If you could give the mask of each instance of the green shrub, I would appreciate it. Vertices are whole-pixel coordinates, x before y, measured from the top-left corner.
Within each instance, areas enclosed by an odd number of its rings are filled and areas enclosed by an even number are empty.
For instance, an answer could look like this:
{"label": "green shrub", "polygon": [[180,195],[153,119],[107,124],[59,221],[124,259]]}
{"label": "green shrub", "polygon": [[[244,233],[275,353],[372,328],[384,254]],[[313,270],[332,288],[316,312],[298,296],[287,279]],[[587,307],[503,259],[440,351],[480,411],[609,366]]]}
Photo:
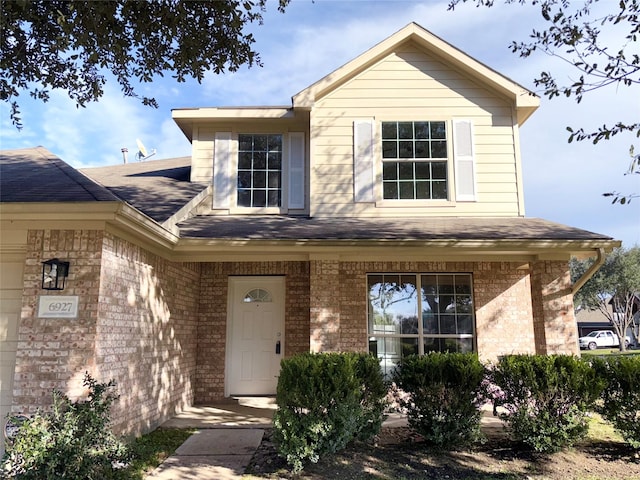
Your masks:
{"label": "green shrub", "polygon": [[543,452],[554,452],[571,445],[586,435],[588,428],[587,413],[592,410],[604,384],[587,362],[577,357],[562,355],[513,355],[502,358],[492,371],[492,380],[500,390],[493,403],[507,410],[499,415],[506,423],[513,437],[536,451]]}
{"label": "green shrub", "polygon": [[274,437],[279,452],[295,471],[301,471],[306,461],[317,462],[321,456],[341,450],[353,439],[366,440],[378,432],[382,422],[387,390],[377,359],[365,353],[328,353],[324,354],[302,354],[282,361],[277,390],[278,409],[274,416]]}
{"label": "green shrub", "polygon": [[428,442],[439,447],[446,448],[469,445],[481,440],[480,424],[481,416],[480,408],[486,396],[485,368],[475,354],[463,353],[444,353],[435,352],[422,356],[413,355],[404,358],[394,372],[393,379],[397,386],[405,395],[398,395],[398,403],[407,413],[409,425]]}
{"label": "green shrub", "polygon": [[60,392],[53,391],[53,411],[46,413],[38,413],[22,423],[14,440],[8,445],[1,467],[0,472],[8,477],[24,480],[56,479],[75,480],[109,479],[113,476],[115,466],[127,460],[127,449],[113,434],[109,429],[109,409],[114,400],[118,398],[113,392],[114,383],[97,383],[89,374],[85,374],[84,385],[90,388],[88,400],[73,402]]}
{"label": "green shrub", "polygon": [[605,420],[609,421],[625,440],[635,448],[640,448],[640,356],[615,356],[606,358],[593,358],[593,366],[599,377],[606,385],[601,396],[602,401],[598,408],[599,412]]}

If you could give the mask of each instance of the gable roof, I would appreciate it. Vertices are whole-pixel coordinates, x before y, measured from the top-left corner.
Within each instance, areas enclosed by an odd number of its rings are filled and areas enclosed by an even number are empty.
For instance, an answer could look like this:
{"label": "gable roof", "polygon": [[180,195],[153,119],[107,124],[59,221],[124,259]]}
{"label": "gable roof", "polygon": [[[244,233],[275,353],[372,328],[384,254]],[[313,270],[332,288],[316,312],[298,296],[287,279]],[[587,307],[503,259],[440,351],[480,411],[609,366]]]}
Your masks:
{"label": "gable roof", "polygon": [[90,179],[43,147],[0,151],[0,202],[7,203],[30,202],[85,202],[118,201],[117,197],[107,189]]}
{"label": "gable roof", "polygon": [[367,51],[308,87],[292,97],[293,109],[310,109],[315,102],[337,88],[389,54],[400,45],[408,42],[412,42],[450,66],[476,79],[481,83],[500,93],[513,101],[516,107],[518,123],[521,125],[539,107],[540,99],[536,94],[473,58],[415,23],[411,23],[405,27]]}

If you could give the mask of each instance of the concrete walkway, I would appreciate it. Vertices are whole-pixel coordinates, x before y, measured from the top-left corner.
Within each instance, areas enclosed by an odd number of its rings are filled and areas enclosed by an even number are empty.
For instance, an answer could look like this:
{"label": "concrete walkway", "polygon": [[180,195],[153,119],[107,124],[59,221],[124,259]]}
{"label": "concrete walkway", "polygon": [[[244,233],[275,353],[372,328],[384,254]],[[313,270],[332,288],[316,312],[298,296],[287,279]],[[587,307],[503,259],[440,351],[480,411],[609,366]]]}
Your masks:
{"label": "concrete walkway", "polygon": [[237,404],[191,407],[163,424],[162,428],[197,428],[197,432],[190,437],[146,479],[150,480],[228,480],[241,478],[249,464],[254,453],[261,443],[265,428],[270,428],[273,415],[276,409],[275,399],[271,397],[244,397],[236,399]]}

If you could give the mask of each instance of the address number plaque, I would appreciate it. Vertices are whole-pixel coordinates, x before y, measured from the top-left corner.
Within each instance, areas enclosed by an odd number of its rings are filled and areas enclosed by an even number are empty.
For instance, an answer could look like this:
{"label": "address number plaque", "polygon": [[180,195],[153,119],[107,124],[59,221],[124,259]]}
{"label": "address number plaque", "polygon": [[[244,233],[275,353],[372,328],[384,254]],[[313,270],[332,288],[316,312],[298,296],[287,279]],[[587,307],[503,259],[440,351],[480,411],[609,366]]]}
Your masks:
{"label": "address number plaque", "polygon": [[38,317],[43,318],[77,318],[79,298],[78,296],[40,296],[39,300]]}

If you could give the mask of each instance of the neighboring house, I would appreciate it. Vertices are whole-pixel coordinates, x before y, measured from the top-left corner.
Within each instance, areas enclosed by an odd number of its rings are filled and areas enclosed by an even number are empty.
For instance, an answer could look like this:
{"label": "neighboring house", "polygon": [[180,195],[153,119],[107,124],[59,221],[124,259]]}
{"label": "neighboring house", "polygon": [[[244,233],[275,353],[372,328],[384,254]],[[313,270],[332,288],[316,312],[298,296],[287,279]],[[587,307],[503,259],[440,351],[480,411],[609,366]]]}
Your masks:
{"label": "neighboring house", "polygon": [[[571,255],[593,256],[621,244],[607,236],[525,216],[518,129],[538,107],[539,97],[412,23],[357,58],[292,97],[291,107],[177,109],[172,117],[192,143],[192,157],[96,168],[78,172],[41,147],[2,153],[1,190],[2,408],[24,413],[48,405],[52,387],[77,396],[85,369],[101,380],[116,379],[121,397],[113,413],[118,431],[135,433],[153,428],[189,404],[218,402],[232,395],[275,394],[280,359],[306,351],[372,351],[387,373],[403,355],[433,351],[474,351],[485,360],[512,353],[578,353],[568,261]],[[64,291],[42,290],[42,262],[55,258],[70,262]]]}

